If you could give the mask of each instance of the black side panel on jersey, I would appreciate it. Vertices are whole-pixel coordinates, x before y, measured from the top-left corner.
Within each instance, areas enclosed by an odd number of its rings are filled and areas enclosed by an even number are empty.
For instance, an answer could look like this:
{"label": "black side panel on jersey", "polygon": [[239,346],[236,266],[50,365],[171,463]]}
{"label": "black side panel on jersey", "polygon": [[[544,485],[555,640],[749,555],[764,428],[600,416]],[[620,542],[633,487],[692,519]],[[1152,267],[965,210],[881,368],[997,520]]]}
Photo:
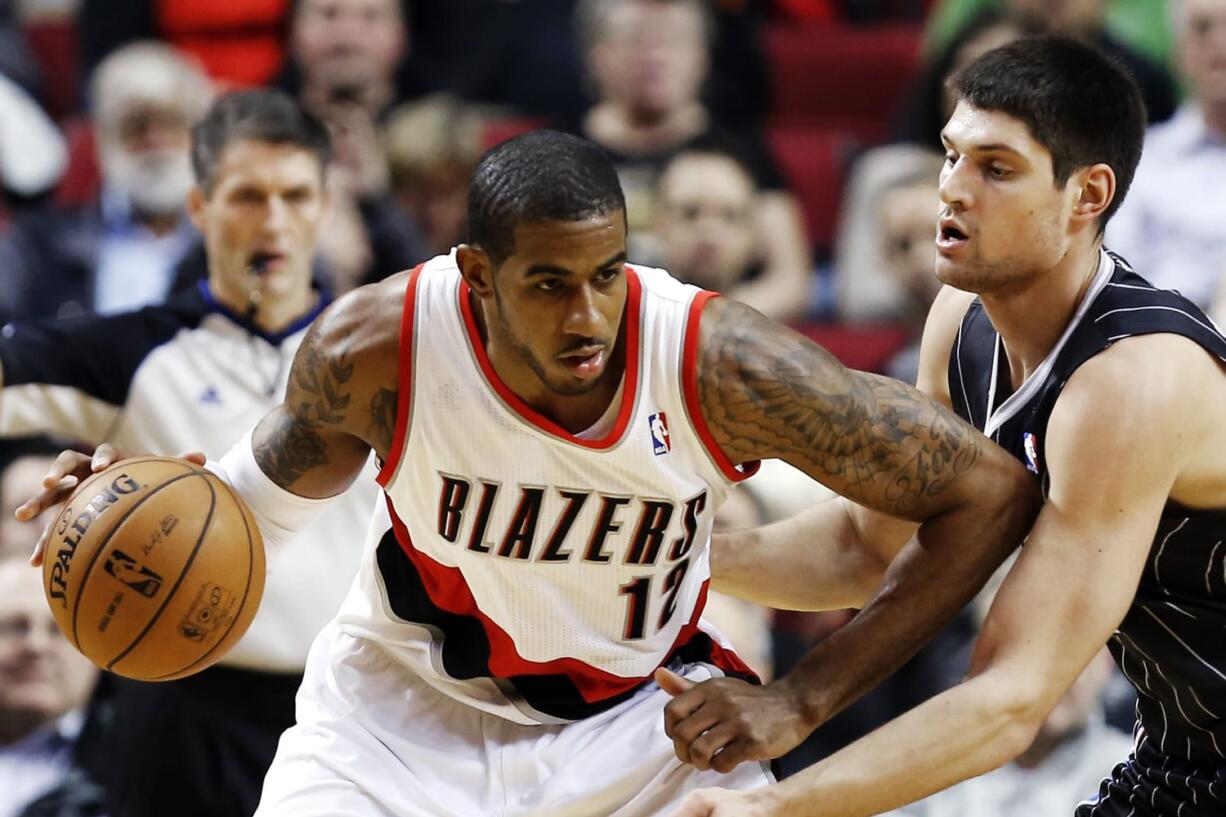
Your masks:
{"label": "black side panel on jersey", "polygon": [[88,315],[67,319],[10,323],[0,331],[0,363],[3,367],[4,387],[27,384],[67,386],[117,406],[125,404],[134,375],[146,357],[155,349],[173,339],[180,330],[196,328],[212,308],[195,287],[175,295],[163,305],[146,307],[137,311],[109,316]]}
{"label": "black side panel on jersey", "polygon": [[[482,622],[477,617],[449,612],[433,602],[417,569],[405,552],[394,531],[389,528],[376,548],[376,560],[392,611],[402,621],[423,626],[433,631],[440,641],[443,668],[450,677],[460,680],[497,677],[490,669],[491,645]],[[596,701],[587,701],[571,677],[563,673],[520,675],[498,679],[508,682],[531,708],[552,717],[570,721],[580,720],[608,710],[632,697],[650,677],[623,693]],[[664,664],[705,662],[720,665],[715,644],[707,634],[700,631],[670,654]],[[756,677],[740,674],[726,667],[722,667],[727,674],[754,683],[758,682]]]}
{"label": "black side panel on jersey", "polygon": [[997,342],[996,332],[984,310],[981,301],[977,299],[972,302],[963,318],[949,359],[948,378],[952,407],[957,414],[980,430],[985,428],[990,409],[987,404],[992,370],[992,362]]}

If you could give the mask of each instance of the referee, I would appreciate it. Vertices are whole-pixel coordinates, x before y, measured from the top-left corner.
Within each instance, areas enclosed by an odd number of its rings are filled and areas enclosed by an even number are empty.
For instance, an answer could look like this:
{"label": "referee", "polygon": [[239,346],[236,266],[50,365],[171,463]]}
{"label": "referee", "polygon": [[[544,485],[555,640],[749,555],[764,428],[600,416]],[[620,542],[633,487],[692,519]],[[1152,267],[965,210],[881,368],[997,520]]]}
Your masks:
{"label": "referee", "polygon": [[[208,280],[172,296],[165,304],[115,316],[10,324],[0,334],[0,436],[55,432],[95,445],[106,442],[126,451],[170,451],[201,448],[208,457],[219,458],[242,432],[280,402],[291,361],[309,323],[327,305],[328,297],[311,284],[311,265],[326,204],[324,175],[331,151],[325,128],[280,91],[252,90],[221,97],[193,130],[191,151],[197,185],[189,195],[188,212],[205,240]],[[254,811],[281,732],[294,722],[294,698],[309,645],[317,631],[333,616],[357,568],[365,528],[378,488],[373,480],[359,481],[303,538],[293,558],[272,564],[262,606],[249,632],[220,665],[184,680],[152,684],[105,676],[91,709],[91,722],[78,751],[79,762],[105,787],[110,817],[245,817]]]}

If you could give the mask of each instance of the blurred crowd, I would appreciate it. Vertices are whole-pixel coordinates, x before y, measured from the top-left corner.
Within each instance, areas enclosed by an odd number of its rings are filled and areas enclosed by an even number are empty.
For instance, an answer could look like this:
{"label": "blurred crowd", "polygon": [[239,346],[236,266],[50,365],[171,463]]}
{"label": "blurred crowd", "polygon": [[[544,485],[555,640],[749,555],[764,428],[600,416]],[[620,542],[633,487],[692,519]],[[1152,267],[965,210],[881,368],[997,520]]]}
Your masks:
{"label": "blurred crowd", "polygon": [[[980,54],[1022,36],[1053,31],[1089,40],[1127,66],[1143,88],[1151,127],[1132,191],[1107,231],[1106,242],[1156,285],[1177,289],[1222,321],[1226,312],[1226,3],[1221,0],[0,0],[0,325],[0,344],[21,324],[114,315],[167,304],[216,278],[222,221],[207,221],[214,191],[193,202],[192,128],[219,93],[244,88],[279,88],[326,124],[333,143],[325,190],[329,202],[295,239],[318,302],[420,263],[464,241],[468,177],[484,149],[526,130],[550,126],[590,138],[613,156],[626,191],[631,260],[735,297],[817,339],[850,366],[914,380],[920,328],[939,286],[932,274],[942,126],[951,109],[945,80]],[[63,438],[0,443],[0,815],[128,815],[73,758],[97,673],[58,636],[34,572],[20,567],[40,529],[12,522],[12,510],[45,470]],[[1093,664],[1019,761],[905,811],[911,817],[1065,813],[1096,788],[1099,772],[1127,753],[1132,702],[1108,661]],[[973,606],[895,677],[821,730],[782,764],[785,772],[810,764],[952,683],[964,672],[980,615]],[[778,614],[715,598],[711,613],[764,676],[777,675],[852,613]],[[717,523],[729,527],[762,524],[824,499],[825,493],[785,467],[771,466],[736,493]],[[16,386],[7,378],[0,393],[0,436],[15,438],[49,430],[90,443],[110,439],[119,415],[104,414],[91,435],[16,413],[4,403]],[[283,374],[282,329],[236,324],[267,343],[272,383]],[[125,406],[128,381],[108,392],[103,382],[89,398]],[[337,571],[329,598],[339,598],[357,562]],[[76,380],[50,378],[37,388],[66,388]],[[293,678],[295,658],[273,670]],[[66,363],[61,378],[85,376]]]}

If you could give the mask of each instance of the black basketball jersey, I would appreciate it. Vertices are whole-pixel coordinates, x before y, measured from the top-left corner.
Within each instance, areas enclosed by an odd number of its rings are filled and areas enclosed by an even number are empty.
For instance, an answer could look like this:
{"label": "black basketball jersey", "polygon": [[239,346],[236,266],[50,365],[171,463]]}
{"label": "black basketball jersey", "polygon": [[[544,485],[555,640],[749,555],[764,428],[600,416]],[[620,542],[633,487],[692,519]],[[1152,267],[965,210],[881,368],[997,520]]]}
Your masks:
{"label": "black basketball jersey", "polygon": [[[1149,742],[1165,756],[1212,767],[1226,764],[1226,509],[1197,513],[1168,501],[1132,605],[1109,644],[1116,661],[1138,693],[1138,742]],[[1226,338],[1198,308],[1174,291],[1155,289],[1115,254],[1104,251],[1100,267],[1083,301],[1055,348],[1016,393],[1011,391],[1009,367],[1002,342],[977,298],[962,320],[949,362],[949,386],[954,410],[1018,458],[1040,480],[1045,496],[1050,482],[1044,450],[1048,420],[1066,382],[1078,367],[1122,338],[1166,332],[1189,338],[1226,363]]]}

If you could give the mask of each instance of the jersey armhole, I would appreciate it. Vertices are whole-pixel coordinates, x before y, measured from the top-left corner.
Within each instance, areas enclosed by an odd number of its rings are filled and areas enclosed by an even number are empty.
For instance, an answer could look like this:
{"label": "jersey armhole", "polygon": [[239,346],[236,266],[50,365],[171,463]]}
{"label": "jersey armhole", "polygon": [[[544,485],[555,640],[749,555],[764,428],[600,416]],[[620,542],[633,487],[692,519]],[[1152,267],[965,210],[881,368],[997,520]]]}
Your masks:
{"label": "jersey armhole", "polygon": [[761,465],[759,461],[750,461],[739,466],[734,464],[718,444],[706,423],[698,396],[697,381],[697,362],[701,315],[704,307],[717,293],[701,290],[694,297],[688,309],[682,351],[682,394],[685,407],[691,426],[696,432],[708,455],[727,479],[733,482],[740,482],[755,474]]}
{"label": "jersey armhole", "polygon": [[389,451],[375,479],[385,489],[398,468],[408,434],[412,404],[413,378],[412,366],[415,348],[414,327],[417,287],[424,264],[419,264],[411,273],[407,284],[401,320],[398,361],[399,378],[396,423]]}

